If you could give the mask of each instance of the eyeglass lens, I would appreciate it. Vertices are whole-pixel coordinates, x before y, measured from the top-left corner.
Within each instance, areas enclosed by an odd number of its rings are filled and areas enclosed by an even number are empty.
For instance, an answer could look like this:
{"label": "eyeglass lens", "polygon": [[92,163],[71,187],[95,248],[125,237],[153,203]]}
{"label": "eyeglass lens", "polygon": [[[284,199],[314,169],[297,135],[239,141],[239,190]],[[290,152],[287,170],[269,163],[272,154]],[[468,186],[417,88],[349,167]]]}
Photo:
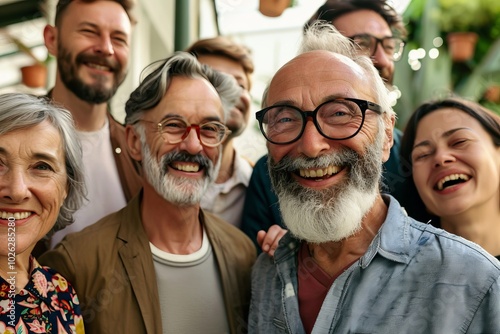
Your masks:
{"label": "eyeglass lens", "polygon": [[[329,101],[321,105],[313,112],[307,112],[307,116],[311,116],[314,120],[319,132],[324,136],[331,139],[343,139],[351,137],[359,130],[363,123],[364,115],[360,108],[355,102],[344,100]],[[294,141],[302,134],[307,118],[300,109],[290,106],[283,105],[273,107],[267,110],[263,116],[262,122],[262,129],[264,134],[269,141],[276,143],[286,143]]]}
{"label": "eyeglass lens", "polygon": [[379,39],[374,36],[367,34],[363,34],[361,35],[356,35],[352,37],[353,41],[359,46],[361,52],[364,52],[366,55],[371,56],[375,55],[379,43],[380,43],[386,54],[394,60],[399,60],[402,54],[404,43],[400,38],[392,37],[387,37]]}

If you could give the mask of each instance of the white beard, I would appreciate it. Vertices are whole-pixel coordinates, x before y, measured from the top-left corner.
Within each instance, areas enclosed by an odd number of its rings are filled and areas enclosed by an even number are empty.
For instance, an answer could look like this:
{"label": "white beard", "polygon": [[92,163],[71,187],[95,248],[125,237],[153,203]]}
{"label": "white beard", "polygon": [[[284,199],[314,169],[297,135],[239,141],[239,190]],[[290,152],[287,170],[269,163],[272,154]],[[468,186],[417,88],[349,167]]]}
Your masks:
{"label": "white beard", "polygon": [[325,205],[315,205],[308,202],[301,202],[298,198],[288,194],[281,197],[279,201],[282,215],[290,232],[297,237],[310,243],[320,243],[341,241],[357,233],[361,228],[361,223],[365,215],[371,208],[376,198],[378,193],[375,188],[373,192],[366,192],[350,186],[337,199],[332,201]]}
{"label": "white beard", "polygon": [[167,155],[164,155],[159,164],[151,154],[149,148],[145,142],[141,140],[142,144],[143,158],[143,166],[145,175],[147,180],[156,191],[159,194],[168,202],[182,206],[190,206],[199,204],[209,185],[213,183],[217,177],[220,166],[222,155],[220,154],[216,166],[207,158],[207,172],[204,178],[197,180],[190,178],[172,176],[166,172],[166,164]]}
{"label": "white beard", "polygon": [[[379,194],[379,187],[382,170],[382,150],[384,138],[384,129],[381,125],[375,142],[368,147],[364,155],[360,156],[353,151],[347,149],[341,152],[312,159],[301,157],[295,159],[283,158],[278,165],[269,160],[269,170],[273,184],[279,199],[280,208],[284,222],[289,230],[295,237],[310,243],[339,242],[361,231],[363,218],[370,210]],[[336,165],[349,166],[348,179],[327,190],[315,190],[300,186],[289,174],[299,168],[321,168],[329,165]]]}

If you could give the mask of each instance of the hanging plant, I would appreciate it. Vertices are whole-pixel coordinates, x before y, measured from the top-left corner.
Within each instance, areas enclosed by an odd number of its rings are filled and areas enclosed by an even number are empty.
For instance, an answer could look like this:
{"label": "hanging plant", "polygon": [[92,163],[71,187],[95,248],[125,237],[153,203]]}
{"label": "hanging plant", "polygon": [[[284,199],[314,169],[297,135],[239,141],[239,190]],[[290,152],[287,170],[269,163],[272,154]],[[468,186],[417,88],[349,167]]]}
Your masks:
{"label": "hanging plant", "polygon": [[295,6],[297,0],[259,0],[259,12],[266,16],[271,17],[276,17],[281,16],[285,9]]}

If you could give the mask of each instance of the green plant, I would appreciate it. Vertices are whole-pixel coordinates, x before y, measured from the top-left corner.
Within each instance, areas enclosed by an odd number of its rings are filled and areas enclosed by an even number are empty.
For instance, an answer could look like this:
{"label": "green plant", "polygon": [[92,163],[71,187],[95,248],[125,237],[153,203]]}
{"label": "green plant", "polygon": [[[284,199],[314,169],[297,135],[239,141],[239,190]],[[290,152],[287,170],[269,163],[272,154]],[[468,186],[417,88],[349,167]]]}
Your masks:
{"label": "green plant", "polygon": [[[409,33],[404,56],[396,65],[395,77],[394,82],[401,92],[401,97],[395,107],[399,117],[398,126],[403,129],[408,117],[413,110],[424,101],[445,96],[454,93],[473,100],[481,102],[491,109],[500,112],[500,105],[495,102],[488,102],[483,99],[484,93],[491,85],[500,84],[500,0],[412,0],[403,15]],[[474,57],[463,63],[454,63],[449,56],[445,37],[448,31],[444,30],[441,20],[443,13],[448,16],[451,28],[451,17],[464,21],[460,24],[463,30],[466,25],[479,35],[479,39]],[[409,62],[409,51],[420,49],[425,52],[424,58],[417,60],[418,68],[410,67]],[[485,16],[489,18],[488,23],[484,23],[484,19],[475,17],[470,6],[477,5],[482,9]],[[438,50],[439,54],[435,59],[428,56],[430,50]],[[443,44],[435,43],[440,37]],[[442,6],[454,6],[455,8],[444,7]],[[445,13],[443,8],[450,9]]]}
{"label": "green plant", "polygon": [[487,24],[490,19],[488,11],[482,4],[483,1],[459,0],[439,0],[439,6],[437,7],[435,12],[436,18],[440,24],[441,30],[446,33],[451,32],[455,32],[474,31]]}
{"label": "green plant", "polygon": [[493,22],[497,20],[500,14],[500,2],[496,0],[438,0],[438,5],[433,12],[432,16],[439,22],[441,31],[445,33],[452,32],[460,32],[471,31],[479,33],[486,27],[490,28]]}
{"label": "green plant", "polygon": [[22,52],[28,56],[33,60],[35,64],[43,65],[47,65],[47,64],[52,58],[52,56],[48,53],[47,52],[47,57],[43,60],[39,59],[33,52],[32,49],[25,44],[18,38],[11,35],[8,35],[9,39],[17,46],[18,50]]}

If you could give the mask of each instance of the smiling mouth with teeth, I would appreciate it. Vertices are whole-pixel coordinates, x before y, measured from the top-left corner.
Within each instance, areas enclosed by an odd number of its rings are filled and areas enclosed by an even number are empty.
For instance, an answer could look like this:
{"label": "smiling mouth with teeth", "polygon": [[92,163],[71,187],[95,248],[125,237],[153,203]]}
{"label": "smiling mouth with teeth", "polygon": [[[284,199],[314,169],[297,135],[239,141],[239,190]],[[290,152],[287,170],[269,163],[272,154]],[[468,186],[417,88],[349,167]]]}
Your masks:
{"label": "smiling mouth with teeth", "polygon": [[0,219],[8,219],[13,217],[13,218],[17,220],[22,219],[28,218],[31,214],[31,212],[17,212],[13,213],[13,212],[0,211]]}
{"label": "smiling mouth with teeth", "polygon": [[463,174],[452,174],[443,178],[436,183],[435,188],[437,190],[442,190],[449,187],[462,183],[466,182],[471,178],[467,175]]}
{"label": "smiling mouth with teeth", "polygon": [[199,164],[184,164],[175,163],[171,164],[171,167],[177,170],[187,172],[191,172],[195,173],[199,171],[200,169],[200,168]]}
{"label": "smiling mouth with teeth", "polygon": [[107,66],[97,64],[93,63],[86,63],[86,65],[92,68],[93,68],[104,71],[111,71],[111,69]]}
{"label": "smiling mouth with teeth", "polygon": [[328,177],[336,174],[340,172],[341,171],[341,167],[337,166],[329,166],[325,168],[315,169],[300,169],[299,172],[300,176],[304,178],[317,178]]}

